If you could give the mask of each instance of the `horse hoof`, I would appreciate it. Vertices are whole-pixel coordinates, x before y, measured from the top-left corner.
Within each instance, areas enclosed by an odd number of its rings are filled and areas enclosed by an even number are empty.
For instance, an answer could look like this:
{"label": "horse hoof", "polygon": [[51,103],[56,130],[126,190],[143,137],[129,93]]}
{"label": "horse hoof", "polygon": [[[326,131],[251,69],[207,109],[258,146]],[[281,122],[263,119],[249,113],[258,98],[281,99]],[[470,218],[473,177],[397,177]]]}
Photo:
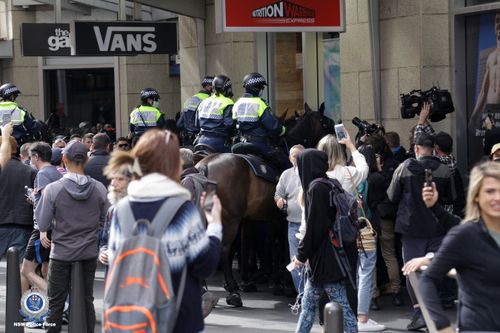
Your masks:
{"label": "horse hoof", "polygon": [[242,286],[242,290],[245,292],[257,292],[257,286],[253,283],[247,283],[243,285]]}
{"label": "horse hoof", "polygon": [[242,303],[241,296],[237,293],[230,293],[226,298],[226,303],[229,305],[236,307],[242,307]]}

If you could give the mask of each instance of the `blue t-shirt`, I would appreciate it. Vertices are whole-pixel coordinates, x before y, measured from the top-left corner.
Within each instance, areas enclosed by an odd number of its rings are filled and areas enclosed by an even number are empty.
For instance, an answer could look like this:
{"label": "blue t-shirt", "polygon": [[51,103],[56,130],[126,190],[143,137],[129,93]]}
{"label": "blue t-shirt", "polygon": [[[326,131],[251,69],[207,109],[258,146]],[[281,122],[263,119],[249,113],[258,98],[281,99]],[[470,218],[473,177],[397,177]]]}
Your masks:
{"label": "blue t-shirt", "polygon": [[[52,166],[47,166],[39,170],[36,176],[34,183],[34,197],[33,195],[34,201],[33,210],[35,210],[40,199],[42,194],[42,190],[49,184],[58,180],[63,177],[56,167],[51,165]],[[36,229],[38,229],[38,225],[36,221],[35,215],[33,215],[34,227]]]}

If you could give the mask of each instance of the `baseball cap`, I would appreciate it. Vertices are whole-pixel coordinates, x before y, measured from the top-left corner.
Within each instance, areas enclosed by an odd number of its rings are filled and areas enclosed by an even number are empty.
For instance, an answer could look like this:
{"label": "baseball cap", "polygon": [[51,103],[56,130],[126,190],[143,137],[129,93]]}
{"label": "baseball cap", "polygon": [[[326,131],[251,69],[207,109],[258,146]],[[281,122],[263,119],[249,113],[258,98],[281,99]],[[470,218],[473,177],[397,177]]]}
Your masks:
{"label": "baseball cap", "polygon": [[415,145],[417,145],[430,148],[434,148],[434,137],[431,135],[426,133],[422,133],[417,136],[415,141]]}
{"label": "baseball cap", "polygon": [[500,149],[500,143],[496,143],[495,146],[494,144],[491,150],[490,155],[493,155],[496,151]]}
{"label": "baseball cap", "polygon": [[52,151],[51,164],[55,166],[59,166],[61,164],[63,149],[61,148],[52,148]]}
{"label": "baseball cap", "polygon": [[63,155],[65,155],[69,161],[82,163],[86,161],[87,159],[87,155],[88,151],[87,146],[80,142],[75,140],[71,140],[66,146],[63,151]]}

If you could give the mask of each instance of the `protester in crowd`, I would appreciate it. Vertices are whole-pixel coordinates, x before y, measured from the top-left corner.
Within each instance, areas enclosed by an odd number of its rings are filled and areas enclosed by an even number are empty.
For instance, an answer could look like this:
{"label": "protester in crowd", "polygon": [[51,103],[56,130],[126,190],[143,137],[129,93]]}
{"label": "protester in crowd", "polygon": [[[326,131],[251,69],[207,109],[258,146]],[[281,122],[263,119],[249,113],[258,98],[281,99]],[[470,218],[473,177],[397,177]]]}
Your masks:
{"label": "protester in crowd", "polygon": [[31,144],[31,142],[29,142],[23,144],[20,149],[19,155],[21,162],[25,163],[24,164],[29,166],[30,164],[30,158],[29,151]]}
{"label": "protester in crowd", "polygon": [[490,154],[489,156],[492,161],[500,161],[500,143],[496,143],[491,149]]}
{"label": "protester in crowd", "polygon": [[493,146],[498,143],[500,143],[500,128],[493,128],[490,130],[486,130],[483,144],[484,156],[488,156],[491,155],[491,151]]}
{"label": "protester in crowd", "polygon": [[93,136],[91,149],[90,154],[88,161],[85,166],[85,173],[90,176],[94,179],[97,180],[107,187],[109,184],[109,180],[104,174],[104,169],[108,163],[110,156],[110,144],[111,142],[107,134],[103,133],[100,133]]}
{"label": "protester in crowd", "polygon": [[118,151],[116,150],[122,151],[126,151],[130,150],[130,144],[128,139],[124,137],[119,137],[116,141],[113,148],[113,151]]}
{"label": "protester in crowd", "polygon": [[400,138],[398,133],[394,132],[387,132],[385,135],[385,139],[387,144],[392,152],[395,159],[400,163],[401,163],[408,158],[407,152],[405,148],[404,147],[400,145]]}
{"label": "protester in crowd", "polygon": [[98,252],[98,234],[99,226],[102,225],[107,208],[106,188],[99,182],[84,174],[84,165],[87,159],[87,148],[83,143],[76,141],[70,141],[64,150],[63,159],[68,171],[64,177],[57,181],[46,186],[35,212],[36,221],[38,222],[42,243],[47,242],[42,233],[51,230],[52,235],[48,277],[48,287],[49,311],[46,319],[47,327],[47,332],[60,332],[61,328],[64,305],[70,286],[72,265],[77,261],[82,262],[84,275],[83,279],[86,317],[88,331],[93,333],[96,320],[93,299],[93,290]]}
{"label": "protester in crowd", "polygon": [[[299,231],[301,220],[302,210],[299,203],[299,196],[301,189],[300,179],[297,173],[297,164],[296,159],[298,154],[304,150],[303,145],[296,145],[291,147],[289,159],[292,164],[292,168],[285,170],[280,177],[276,189],[274,197],[277,207],[281,210],[286,212],[286,216],[288,223],[288,235],[289,253],[291,261],[297,255],[297,249],[299,245],[299,242],[296,235]],[[303,293],[304,287],[304,274],[300,275],[298,270],[293,270],[291,274],[295,289],[299,295]]]}
{"label": "protester in crowd", "polygon": [[77,133],[73,133],[73,135],[72,133],[69,139],[69,141],[75,141],[82,142],[82,138],[81,134]]}
{"label": "protester in crowd", "polygon": [[55,138],[52,145],[52,148],[61,148],[61,149],[65,147],[66,145],[66,141],[65,143],[64,137],[59,136]]}
{"label": "protester in crowd", "polygon": [[[50,232],[46,235],[41,236],[36,218],[33,218],[34,228],[31,234],[22,263],[21,273],[29,281],[32,286],[35,286],[45,293],[47,292],[47,274],[50,250]],[[50,162],[52,155],[52,151],[50,145],[44,142],[36,142],[31,145],[29,154],[30,154],[31,165],[38,170],[34,183],[34,189],[32,197],[33,210],[35,210],[40,201],[43,191],[47,185],[60,179],[62,175]],[[39,276],[36,271],[37,265],[42,265],[41,270],[43,276]]]}
{"label": "protester in crowd", "polygon": [[357,310],[358,316],[358,330],[361,332],[383,331],[386,327],[369,318],[370,303],[372,299],[374,285],[376,285],[376,279],[375,270],[377,258],[377,233],[380,229],[379,220],[376,208],[379,203],[385,198],[385,191],[388,185],[382,173],[381,158],[376,158],[373,146],[365,144],[359,148],[366,160],[370,170],[366,181],[363,182],[356,188],[363,201],[363,209],[358,211],[358,216],[366,217],[370,223],[370,227],[374,229],[372,235],[374,242],[367,242],[359,249],[358,278],[358,306]]}
{"label": "protester in crowd", "polygon": [[[0,253],[0,260],[5,255],[8,249],[12,246],[18,247],[19,255],[19,262],[22,262],[24,254],[33,226],[33,212],[32,207],[26,200],[27,188],[32,189],[36,174],[36,170],[24,164],[16,157],[17,149],[17,145],[16,141],[12,135],[13,128],[11,122],[1,127],[2,134],[0,148]],[[25,291],[28,286],[26,280],[22,277],[22,287]]]}
{"label": "protester in crowd", "polygon": [[[444,239],[440,248],[435,254],[429,254],[424,257],[413,259],[405,268],[405,275],[423,266],[429,266],[420,277],[419,285],[424,303],[439,331],[449,333],[455,332],[441,305],[438,293],[438,286],[441,280],[452,268],[456,270],[459,294],[458,330],[475,332],[500,331],[500,302],[500,289],[497,284],[500,279],[500,267],[498,263],[500,243],[500,210],[498,206],[500,195],[500,167],[499,163],[485,162],[473,168],[471,172],[467,200],[465,219],[461,224],[451,229]],[[431,187],[426,185],[422,190],[423,199],[426,204],[438,218],[439,223],[450,226],[458,223],[460,219],[444,210],[438,202],[439,193],[434,182]]]}
{"label": "protester in crowd", "polygon": [[55,166],[58,171],[63,175],[67,174],[66,173],[66,169],[65,169],[62,157],[63,153],[63,149],[59,148],[52,148],[52,155],[50,163],[54,166]]}
{"label": "protester in crowd", "polygon": [[[415,140],[415,151],[416,159],[409,158],[397,168],[387,192],[388,198],[393,202],[399,202],[395,228],[395,232],[402,234],[403,254],[403,260],[407,262],[413,258],[423,256],[428,252],[438,250],[446,230],[437,223],[435,217],[427,210],[421,197],[421,189],[425,179],[425,169],[431,170],[433,179],[436,183],[441,193],[446,193],[441,198],[441,204],[450,204],[455,198],[453,180],[451,173],[448,167],[440,162],[438,158],[433,156],[434,144],[434,137],[426,133],[420,133]],[[407,289],[411,298],[414,310],[413,318],[407,326],[408,330],[418,330],[426,327],[417,301],[410,284],[407,279]]]}
{"label": "protester in crowd", "polygon": [[328,154],[314,149],[307,149],[297,155],[297,167],[304,195],[306,227],[304,238],[299,245],[297,257],[293,261],[296,269],[300,268],[307,262],[310,273],[307,280],[302,301],[302,309],[297,326],[296,332],[304,333],[310,331],[314,322],[315,312],[322,294],[325,290],[329,299],[340,304],[342,308],[344,321],[344,332],[351,333],[358,332],[356,318],[347,299],[345,284],[341,268],[337,262],[332,244],[331,245],[328,231],[335,220],[336,214],[336,207],[330,207],[330,186],[321,182],[311,184],[315,178],[328,178],[326,173],[329,167]]}
{"label": "protester in crowd", "polygon": [[[175,327],[173,332],[198,332],[203,331],[203,322],[201,306],[201,296],[199,279],[206,278],[216,269],[221,251],[222,226],[221,221],[221,207],[220,202],[216,195],[213,196],[213,207],[210,213],[206,213],[208,225],[206,230],[202,223],[198,208],[191,202],[189,192],[180,185],[181,165],[178,140],[171,132],[154,129],[145,132],[129,154],[134,162],[133,173],[141,179],[131,182],[128,188],[128,195],[130,206],[136,219],[144,218],[151,221],[158,210],[167,199],[174,197],[186,198],[186,202],[181,206],[166,229],[162,239],[162,243],[169,261],[175,293],[178,294],[182,271],[186,264],[188,271],[182,300]],[[120,234],[120,221],[114,215],[110,231],[109,248],[109,262],[112,266],[117,250],[123,240]],[[116,156],[112,156],[110,164],[114,162]]]}
{"label": "protester in crowd", "polygon": [[95,134],[91,133],[85,133],[81,139],[81,142],[86,145],[89,151],[93,150],[92,149],[93,138]]}

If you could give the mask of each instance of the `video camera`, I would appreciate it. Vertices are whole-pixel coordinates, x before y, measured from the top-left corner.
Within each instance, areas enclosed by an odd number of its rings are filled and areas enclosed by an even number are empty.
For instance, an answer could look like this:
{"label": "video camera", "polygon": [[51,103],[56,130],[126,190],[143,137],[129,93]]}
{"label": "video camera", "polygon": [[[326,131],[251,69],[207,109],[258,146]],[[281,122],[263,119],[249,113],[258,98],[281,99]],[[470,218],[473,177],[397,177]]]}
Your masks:
{"label": "video camera", "polygon": [[451,96],[448,90],[442,90],[435,86],[432,87],[432,88],[426,91],[418,90],[414,90],[407,94],[401,94],[400,100],[401,102],[401,112],[402,118],[407,119],[415,117],[416,114],[420,114],[424,102],[430,103],[430,110],[429,119],[433,122],[437,122],[446,118],[446,114],[453,112],[455,110]]}
{"label": "video camera", "polygon": [[358,126],[359,131],[365,134],[371,135],[377,132],[378,131],[384,131],[384,130],[383,126],[375,124],[371,124],[366,121],[361,119],[357,117],[352,118],[352,122],[357,128]]}

